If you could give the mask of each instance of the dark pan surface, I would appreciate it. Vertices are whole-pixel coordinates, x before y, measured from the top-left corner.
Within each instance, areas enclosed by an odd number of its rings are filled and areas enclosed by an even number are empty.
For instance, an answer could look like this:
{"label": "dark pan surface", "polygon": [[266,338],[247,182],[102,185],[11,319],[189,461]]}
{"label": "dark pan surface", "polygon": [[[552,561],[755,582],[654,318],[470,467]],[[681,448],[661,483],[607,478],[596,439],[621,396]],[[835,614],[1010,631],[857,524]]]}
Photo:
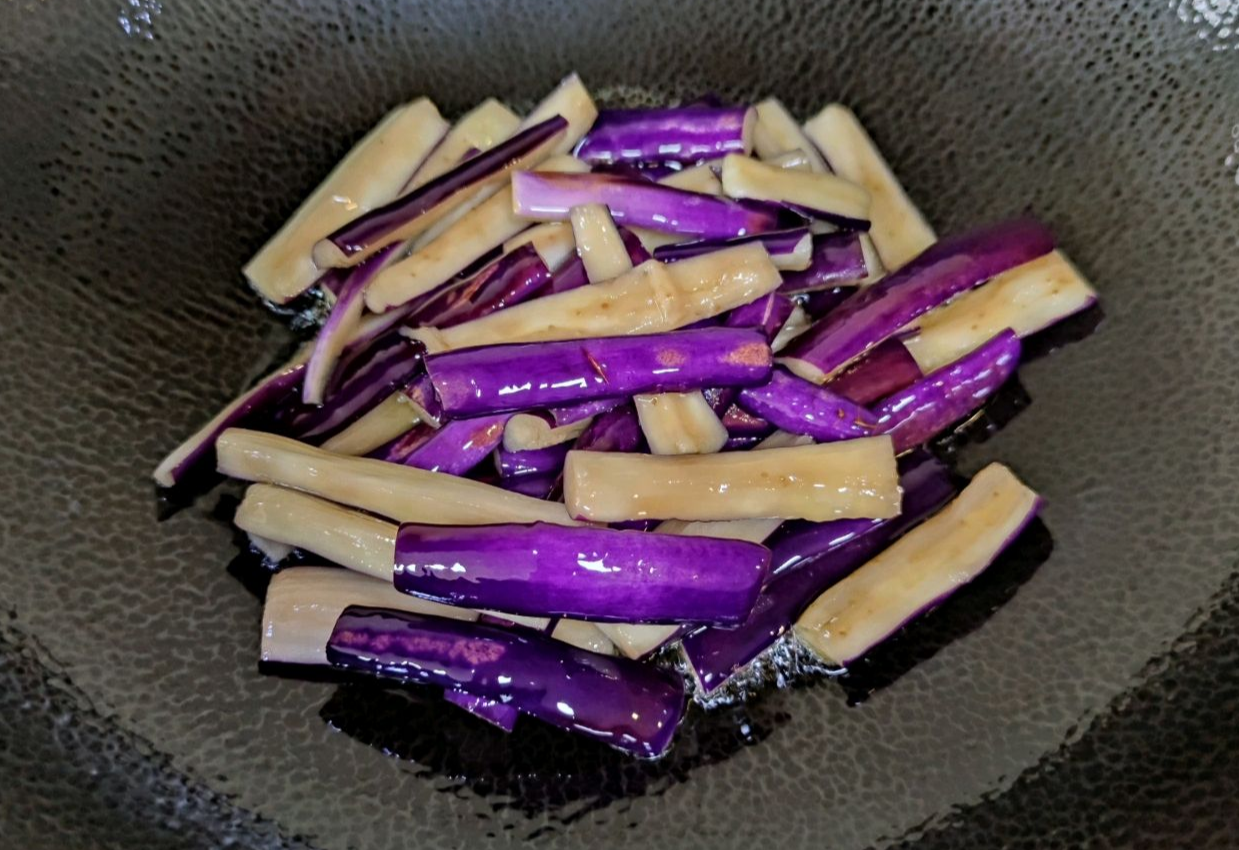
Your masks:
{"label": "dark pan surface", "polygon": [[[704,4],[272,3],[120,1],[0,5],[0,507],[0,847],[147,846],[148,827],[152,846],[312,844],[318,848],[492,846],[535,836],[545,846],[874,846],[1061,846],[1105,834],[1113,846],[1224,846],[1237,829],[1235,771],[1217,760],[1236,746],[1235,557],[1239,503],[1236,214],[1239,210],[1239,13],[1228,3]],[[242,286],[237,269],[351,142],[397,100],[425,91],[452,115],[491,93],[522,107],[574,67],[611,102],[673,99],[711,89],[736,97],[776,93],[803,115],[834,98],[857,109],[928,216],[945,232],[1028,209],[1048,221],[1104,295],[1107,318],[1098,333],[1021,370],[1031,404],[990,440],[961,450],[964,471],[1001,457],[1049,499],[1043,525],[964,606],[947,607],[890,652],[869,683],[801,686],[695,723],[667,763],[640,766],[532,727],[508,742],[428,701],[368,684],[295,682],[256,675],[258,601],[227,568],[237,549],[227,523],[237,490],[217,490],[178,512],[157,504],[148,473],[161,455],[268,364],[290,335]]]}

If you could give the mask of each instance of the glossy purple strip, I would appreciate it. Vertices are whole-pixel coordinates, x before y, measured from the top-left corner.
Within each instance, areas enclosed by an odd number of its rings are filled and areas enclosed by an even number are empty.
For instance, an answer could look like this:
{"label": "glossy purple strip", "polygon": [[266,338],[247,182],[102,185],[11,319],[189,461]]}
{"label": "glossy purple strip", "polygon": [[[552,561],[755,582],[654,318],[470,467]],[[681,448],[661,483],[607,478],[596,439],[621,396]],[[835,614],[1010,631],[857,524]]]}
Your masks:
{"label": "glossy purple strip", "polygon": [[[769,580],[745,623],[733,629],[706,628],[686,636],[682,642],[684,653],[707,694],[722,685],[735,671],[752,661],[789,629],[803,610],[822,592],[854,571],[903,533],[945,504],[955,493],[946,468],[935,460],[928,460],[908,469],[900,479],[904,492],[901,515],[887,520],[843,520],[824,523],[788,523],[769,541],[776,564],[784,568]],[[794,561],[790,556],[798,548],[814,554]]]}
{"label": "glossy purple strip", "polygon": [[836,394],[861,405],[867,405],[908,386],[923,377],[920,367],[900,339],[892,337],[871,350],[827,382],[826,387]]}
{"label": "glossy purple strip", "polygon": [[540,499],[549,499],[559,484],[559,474],[545,476],[525,475],[509,478],[501,478],[497,485],[503,489]]}
{"label": "glossy purple strip", "polygon": [[488,413],[560,406],[596,399],[650,392],[686,391],[712,385],[751,385],[761,383],[770,373],[771,352],[762,335],[745,329],[710,328],[640,336],[623,336],[539,343],[520,343],[450,351],[425,358],[427,371],[445,415],[472,416]]}
{"label": "glossy purple strip", "polygon": [[167,474],[167,486],[178,484],[198,469],[214,469],[216,465],[214,447],[219,435],[231,428],[246,427],[262,430],[268,419],[278,414],[300,389],[306,368],[306,363],[297,363],[266,377],[242,395],[242,400],[206,432],[196,437],[194,446]]}
{"label": "glossy purple strip", "polygon": [[460,527],[413,524],[401,524],[396,540],[393,585],[404,593],[450,605],[534,616],[561,616],[600,622],[639,623],[706,623],[721,626],[745,621],[769,568],[770,551],[757,544],[732,539],[659,535],[592,527],[570,527],[537,523]]}
{"label": "glossy purple strip", "polygon": [[426,305],[414,319],[420,323],[443,328],[480,318],[534,297],[551,284],[552,275],[532,244],[525,244],[497,258],[435,303]]}
{"label": "glossy purple strip", "polygon": [[794,372],[820,375],[822,379],[898,332],[921,315],[1002,272],[1048,253],[1055,246],[1052,234],[1042,225],[1034,221],[1020,220],[996,225],[937,242],[902,268],[872,286],[862,289],[826,316],[790,345],[781,360],[794,364]]}
{"label": "glossy purple strip", "polygon": [[689,163],[733,153],[748,154],[751,149],[751,132],[756,115],[750,106],[705,107],[696,106],[685,108],[621,109],[602,110],[590,131],[577,146],[577,158],[592,163],[675,161]]}
{"label": "glossy purple strip", "polygon": [[783,282],[778,290],[785,293],[799,293],[857,284],[870,276],[860,234],[849,232],[814,234],[810,266],[803,270],[782,272]]}
{"label": "glossy purple strip", "polygon": [[568,451],[573,447],[570,441],[544,448],[520,451],[509,451],[499,445],[495,453],[495,466],[501,478],[506,479],[528,476],[553,478],[561,473]]}
{"label": "glossy purple strip", "polygon": [[755,437],[760,439],[766,437],[775,430],[775,426],[767,420],[759,416],[754,415],[744,410],[737,405],[733,405],[727,409],[720,419],[731,437]]}
{"label": "glossy purple strip", "polygon": [[793,312],[795,304],[789,297],[779,292],[775,291],[747,304],[734,309],[728,313],[723,325],[732,328],[749,328],[761,332],[768,341],[773,340]]}
{"label": "glossy purple strip", "polygon": [[445,690],[444,700],[459,707],[490,724],[507,732],[512,732],[519,716],[519,710],[498,701],[472,695],[461,691]]}
{"label": "glossy purple strip", "polygon": [[921,444],[979,408],[1015,371],[1019,363],[1021,348],[1019,338],[1008,329],[958,360],[931,373],[920,380],[878,402],[872,409],[881,431],[892,436],[896,452],[902,452]]}
{"label": "glossy purple strip", "polygon": [[380,245],[412,220],[422,216],[460,192],[482,182],[526,156],[565,130],[569,123],[561,116],[555,116],[509,138],[489,150],[462,161],[458,166],[412,191],[362,215],[333,232],[326,238],[347,257]]}
{"label": "glossy purple strip", "polygon": [[778,205],[748,200],[740,201],[677,189],[659,184],[596,173],[579,174],[523,171],[515,173],[512,178],[514,207],[518,214],[537,220],[568,220],[571,207],[594,203],[606,205],[616,223],[697,236],[701,238],[730,238],[798,226],[804,221]]}
{"label": "glossy purple strip", "polygon": [[576,441],[573,447],[574,450],[630,453],[640,451],[644,446],[644,437],[636,412],[630,404],[625,404],[606,413],[599,415]]}
{"label": "glossy purple strip", "polygon": [[336,371],[341,380],[339,386],[331,389],[324,404],[316,407],[298,405],[288,413],[286,430],[298,439],[320,441],[343,429],[401,387],[421,368],[423,348],[421,344],[394,334],[372,346],[365,360],[354,360],[347,369]]}
{"label": "glossy purple strip", "polygon": [[865,408],[826,388],[797,377],[782,369],[776,369],[766,384],[741,390],[735,403],[749,414],[763,419],[778,428],[791,433],[810,436],[817,442],[833,442],[872,436],[880,433],[877,417]]}
{"label": "glossy purple strip", "polygon": [[368,457],[426,470],[454,475],[464,475],[484,461],[502,442],[504,428],[511,415],[502,414],[465,419],[455,419],[445,423],[438,429],[420,423],[404,435],[375,450]]}
{"label": "glossy purple strip", "polygon": [[337,298],[327,319],[318,333],[313,352],[309,360],[302,390],[302,401],[308,404],[320,404],[332,371],[336,366],[343,348],[341,336],[350,332],[352,323],[348,319],[350,312],[360,316],[360,302],[367,286],[382,269],[393,253],[394,247],[381,251],[349,270],[336,294]]}
{"label": "glossy purple strip", "polygon": [[530,716],[643,757],[659,756],[669,746],[684,710],[684,686],[674,675],[631,660],[589,653],[542,635],[400,612],[349,607],[337,621],[326,648],[327,659],[335,666],[462,691],[509,705]]}
{"label": "glossy purple strip", "polygon": [[655,249],[653,257],[661,262],[670,263],[734,246],[751,242],[760,242],[772,257],[793,254],[802,241],[811,234],[807,227],[798,227],[786,230],[742,236],[730,239],[719,239],[697,240],[661,246]]}

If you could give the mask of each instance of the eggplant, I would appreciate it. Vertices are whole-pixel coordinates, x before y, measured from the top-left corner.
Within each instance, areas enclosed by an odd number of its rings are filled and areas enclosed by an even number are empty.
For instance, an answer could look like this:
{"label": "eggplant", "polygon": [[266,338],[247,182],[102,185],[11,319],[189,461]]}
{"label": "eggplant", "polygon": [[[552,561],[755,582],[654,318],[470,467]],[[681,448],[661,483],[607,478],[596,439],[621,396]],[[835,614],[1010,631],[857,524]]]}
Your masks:
{"label": "eggplant", "polygon": [[740,244],[759,242],[765,247],[774,265],[782,271],[806,270],[812,262],[813,237],[807,226],[728,239],[698,240],[680,242],[658,247],[653,253],[654,258],[662,262],[670,263]]}
{"label": "eggplant", "polygon": [[575,442],[572,450],[611,453],[630,453],[640,451],[644,443],[643,435],[637,414],[631,405],[622,405],[594,418],[590,425]]}
{"label": "eggplant", "polygon": [[816,598],[799,617],[794,628],[798,639],[831,665],[846,667],[911,621],[939,604],[986,569],[1035,517],[1043,501],[1002,464],[992,464],[983,469],[947,507]]}
{"label": "eggplant", "polygon": [[796,152],[805,158],[810,171],[831,174],[831,170],[814,144],[806,138],[795,120],[781,102],[773,97],[756,104],[757,120],[753,135],[755,155],[762,160],[771,161],[790,152]]}
{"label": "eggplant", "polygon": [[744,621],[765,578],[770,556],[765,547],[744,541],[646,534],[642,532],[533,523],[462,527],[402,524],[396,539],[394,585],[403,592],[446,604],[533,616],[559,616],[595,622],[732,624]]}
{"label": "eggplant", "polygon": [[287,303],[308,289],[320,278],[321,270],[310,258],[315,241],[349,221],[357,209],[368,210],[396,198],[401,188],[447,131],[448,125],[430,100],[423,98],[393,110],[353,147],[281,228],[243,268],[244,275],[258,293],[276,303]]}
{"label": "eggplant", "polygon": [[982,405],[1014,372],[1018,365],[1021,347],[1018,337],[1008,329],[959,360],[931,373],[918,381],[876,403],[872,408],[879,430],[892,436],[896,453],[902,453],[932,438],[953,423],[966,417]]}
{"label": "eggplant", "polygon": [[589,282],[598,282],[616,277],[632,269],[633,265],[629,258],[628,251],[614,222],[606,207],[600,204],[588,204],[574,207],[569,212],[577,252]]}
{"label": "eggplant", "polygon": [[761,245],[743,245],[685,260],[668,266],[650,260],[613,280],[547,296],[451,328],[406,330],[409,335],[422,340],[434,351],[498,344],[654,333],[673,330],[722,313],[753,301],[778,287],[779,274]]}
{"label": "eggplant", "polygon": [[866,248],[869,239],[865,234],[852,232],[813,234],[808,266],[799,271],[784,272],[780,292],[794,294],[857,285],[881,273],[881,266]]}
{"label": "eggplant", "polygon": [[825,386],[832,392],[861,405],[867,405],[904,388],[924,376],[916,360],[899,338],[892,337],[869,351],[830,379]]}
{"label": "eggplant", "polygon": [[948,471],[938,460],[922,458],[903,473],[900,480],[903,493],[900,516],[878,520],[845,519],[819,523],[798,522],[786,523],[768,542],[772,555],[772,573],[746,622],[731,629],[708,628],[695,631],[684,638],[681,647],[700,687],[706,694],[715,691],[735,672],[751,662],[790,629],[802,611],[826,588],[842,579],[900,535],[945,504],[955,493]]}
{"label": "eggplant", "polygon": [[327,319],[317,335],[302,386],[302,403],[314,405],[322,404],[325,390],[341,352],[357,329],[364,305],[364,297],[368,287],[390,259],[393,249],[385,249],[354,268],[347,270],[332,270],[340,275],[342,283],[336,294],[336,300]]}
{"label": "eggplant", "polygon": [[263,607],[260,656],[262,662],[274,664],[321,665],[327,664],[326,646],[338,617],[351,605],[375,606],[387,609],[419,612],[450,619],[475,620],[477,612],[440,605],[400,593],[388,582],[378,581],[350,571],[331,567],[299,566],[278,571],[269,582]]}
{"label": "eggplant", "polygon": [[263,425],[301,385],[306,369],[307,349],[280,368],[263,378],[252,388],[243,393],[162,460],[153,473],[153,478],[160,487],[171,487],[182,482],[198,469],[214,462],[214,449],[218,437],[228,429],[250,425]]}
{"label": "eggplant", "polygon": [[500,256],[469,277],[444,290],[439,297],[410,316],[409,322],[413,324],[429,324],[438,327],[448,327],[474,320],[530,299],[547,290],[552,280],[552,274],[534,247],[526,244]]}
{"label": "eggplant", "polygon": [[405,185],[401,193],[415,189],[451,170],[470,154],[488,150],[511,136],[521,124],[521,119],[505,106],[493,98],[489,98],[460,118],[442,138]]}
{"label": "eggplant", "polygon": [[860,438],[880,433],[877,416],[827,387],[822,387],[797,377],[782,369],[775,369],[768,382],[760,386],[745,388],[738,393],[736,404],[748,413],[761,418],[778,428],[791,433],[803,434],[823,443]]}
{"label": "eggplant", "polygon": [[588,428],[593,418],[622,404],[623,398],[603,398],[571,405],[518,413],[510,417],[504,433],[504,447],[507,451],[516,452],[550,448],[574,440]]}
{"label": "eggplant", "polygon": [[758,113],[749,106],[724,106],[715,108],[687,107],[602,110],[593,126],[576,149],[576,156],[590,163],[610,164],[620,162],[669,162],[691,163],[735,153],[747,155],[752,149],[752,134]]}
{"label": "eggplant", "polygon": [[839,104],[830,104],[804,125],[804,132],[822,153],[836,174],[864,187],[871,197],[871,235],[884,265],[889,269],[898,269],[934,244],[936,237],[933,230],[910,200],[880,152],[854,114],[846,107]]}
{"label": "eggplant", "polygon": [[523,171],[512,176],[514,210],[521,216],[534,221],[567,221],[572,207],[588,204],[605,204],[616,223],[707,239],[725,239],[792,227],[804,223],[801,217],[777,205],[760,201],[734,200],[606,174],[554,174]]}
{"label": "eggplant", "polygon": [[899,492],[892,442],[883,435],[831,444],[708,455],[655,456],[651,455],[621,455],[584,451],[569,452],[564,477],[566,504],[572,516],[598,522],[616,522],[651,519],[716,520],[773,517],[823,520],[847,517],[888,517],[898,512]]}
{"label": "eggplant", "polygon": [[[505,186],[446,227],[431,241],[383,268],[365,291],[365,302],[368,309],[380,313],[436,290],[501,247],[503,243],[527,228],[527,223],[512,212],[511,188]],[[539,169],[554,171],[584,170],[584,164],[569,157],[551,157],[539,165]]]}
{"label": "eggplant", "polygon": [[355,265],[387,245],[413,238],[424,232],[441,218],[469,200],[478,192],[501,184],[516,169],[533,166],[552,153],[555,145],[567,132],[568,121],[557,115],[519,132],[490,150],[468,158],[451,170],[390,202],[370,210],[337,228],[313,245],[313,261],[320,269]]}
{"label": "eggplant", "polygon": [[464,475],[484,461],[502,442],[505,427],[510,417],[506,414],[493,414],[473,418],[453,419],[437,429],[427,425],[419,425],[400,437],[369,453],[369,457],[388,462],[451,475]]}
{"label": "eggplant", "polygon": [[651,452],[658,455],[705,454],[720,451],[728,440],[728,431],[699,390],[685,392],[669,392],[634,396],[633,401],[644,436]]}
{"label": "eggplant", "polygon": [[642,757],[656,757],[668,749],[684,710],[684,686],[675,675],[636,662],[584,651],[541,635],[406,613],[351,607],[340,616],[327,644],[326,657],[335,666],[407,681],[436,685],[504,703],[527,715]]}
{"label": "eggplant", "polygon": [[[554,274],[549,289],[550,293],[564,292],[591,283],[591,276],[587,271],[581,256],[577,255],[565,262]],[[638,237],[628,228],[618,228],[619,236],[627,253],[629,265],[634,267],[650,259],[651,255],[645,248]],[[594,280],[606,280],[608,277],[601,277]]]}
{"label": "eggplant", "polygon": [[494,452],[496,470],[502,480],[521,477],[554,477],[560,475],[567,453],[572,445],[566,442],[544,448],[530,450],[510,451],[501,445]]}
{"label": "eggplant", "polygon": [[419,416],[402,392],[396,392],[347,427],[321,444],[323,450],[338,454],[357,456],[364,455],[399,437],[415,427],[421,421]]}
{"label": "eggplant", "polygon": [[476,481],[375,460],[334,455],[285,437],[233,428],[223,433],[216,444],[220,472],[231,477],[290,487],[397,520],[454,524],[481,524],[501,522],[547,522],[569,525],[577,524],[567,516],[563,505],[532,499]]}
{"label": "eggplant", "polygon": [[397,526],[373,516],[297,491],[266,484],[253,484],[247,489],[234,517],[234,523],[247,533],[312,553],[331,562],[390,584]]}
{"label": "eggplant", "polygon": [[776,290],[750,303],[736,308],[729,313],[724,321],[724,326],[732,328],[751,328],[759,331],[769,340],[773,340],[793,313],[795,305],[792,300]]}
{"label": "eggplant", "polygon": [[463,692],[448,689],[443,692],[445,701],[458,707],[494,726],[508,733],[513,731],[520,712],[513,707],[496,700],[476,696]]}
{"label": "eggplant", "polygon": [[930,372],[956,360],[1007,328],[1023,339],[1095,304],[1098,296],[1088,282],[1060,250],[1049,254],[1003,273],[983,287],[964,294],[920,318],[914,331],[903,343],[924,372]]}
{"label": "eggplant", "polygon": [[1042,225],[1032,220],[1018,220],[994,225],[937,242],[907,265],[872,286],[864,288],[836,307],[787,349],[780,359],[793,372],[816,383],[824,383],[833,373],[892,336],[925,313],[1001,273],[1050,252],[1054,246],[1053,235]]}
{"label": "eggplant", "polygon": [[426,369],[444,413],[453,418],[491,413],[574,404],[590,400],[657,391],[682,392],[710,385],[757,385],[770,374],[771,352],[762,335],[743,329],[709,328],[645,336],[626,336],[554,342],[490,346],[436,354],[426,358]]}
{"label": "eggplant", "polygon": [[729,155],[723,159],[721,178],[725,193],[730,197],[755,202],[778,204],[806,218],[826,221],[833,225],[850,230],[869,230],[869,193],[863,187],[832,174],[793,172],[743,156]]}
{"label": "eggplant", "polygon": [[421,369],[423,347],[419,343],[394,334],[377,342],[368,349],[364,358],[358,357],[347,365],[342,357],[334,375],[334,386],[329,386],[324,404],[317,406],[298,405],[285,412],[284,429],[302,439],[321,441],[342,430],[396,392]]}

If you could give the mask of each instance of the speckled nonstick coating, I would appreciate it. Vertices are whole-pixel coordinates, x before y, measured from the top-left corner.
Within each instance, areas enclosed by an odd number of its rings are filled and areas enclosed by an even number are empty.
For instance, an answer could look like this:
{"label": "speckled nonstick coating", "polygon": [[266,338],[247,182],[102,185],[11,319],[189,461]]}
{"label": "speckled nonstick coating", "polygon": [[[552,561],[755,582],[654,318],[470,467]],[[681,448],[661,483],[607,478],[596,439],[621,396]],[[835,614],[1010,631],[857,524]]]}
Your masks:
{"label": "speckled nonstick coating", "polygon": [[[1239,826],[1235,772],[1218,759],[1239,747],[1235,516],[1239,511],[1236,211],[1239,207],[1239,10],[1227,2],[678,3],[270,3],[44,2],[0,6],[0,604],[0,848],[148,846],[491,847],[535,836],[542,847],[981,846],[1228,846]],[[509,741],[447,706],[368,683],[298,682],[256,674],[258,602],[227,568],[238,549],[226,524],[237,490],[217,490],[176,513],[158,507],[148,473],[166,450],[273,361],[289,334],[242,285],[238,268],[350,143],[399,99],[426,92],[453,115],[490,93],[524,107],[573,67],[609,103],[663,102],[712,90],[729,97],[777,94],[802,116],[831,98],[851,104],[872,130],[914,198],[943,233],[1028,211],[1045,219],[1102,292],[1107,318],[1098,333],[1020,371],[1033,403],[990,440],[960,451],[964,472],[1001,458],[1048,498],[1043,521],[989,577],[890,647],[853,681],[794,688],[692,723],[667,763],[641,765],[526,723]]]}

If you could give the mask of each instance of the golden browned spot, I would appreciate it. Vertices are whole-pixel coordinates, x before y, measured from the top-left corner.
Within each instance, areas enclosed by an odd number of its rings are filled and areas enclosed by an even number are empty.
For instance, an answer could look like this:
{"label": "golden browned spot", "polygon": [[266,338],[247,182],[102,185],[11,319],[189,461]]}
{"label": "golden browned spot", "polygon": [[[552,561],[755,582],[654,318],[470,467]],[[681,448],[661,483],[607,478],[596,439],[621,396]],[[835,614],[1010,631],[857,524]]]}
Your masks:
{"label": "golden browned spot", "polygon": [[772,355],[769,346],[763,342],[753,342],[742,345],[728,354],[724,361],[730,364],[760,366],[771,363]]}
{"label": "golden browned spot", "polygon": [[663,348],[658,351],[657,356],[658,364],[663,367],[678,367],[684,365],[687,359],[686,355],[682,351],[672,348]]}

